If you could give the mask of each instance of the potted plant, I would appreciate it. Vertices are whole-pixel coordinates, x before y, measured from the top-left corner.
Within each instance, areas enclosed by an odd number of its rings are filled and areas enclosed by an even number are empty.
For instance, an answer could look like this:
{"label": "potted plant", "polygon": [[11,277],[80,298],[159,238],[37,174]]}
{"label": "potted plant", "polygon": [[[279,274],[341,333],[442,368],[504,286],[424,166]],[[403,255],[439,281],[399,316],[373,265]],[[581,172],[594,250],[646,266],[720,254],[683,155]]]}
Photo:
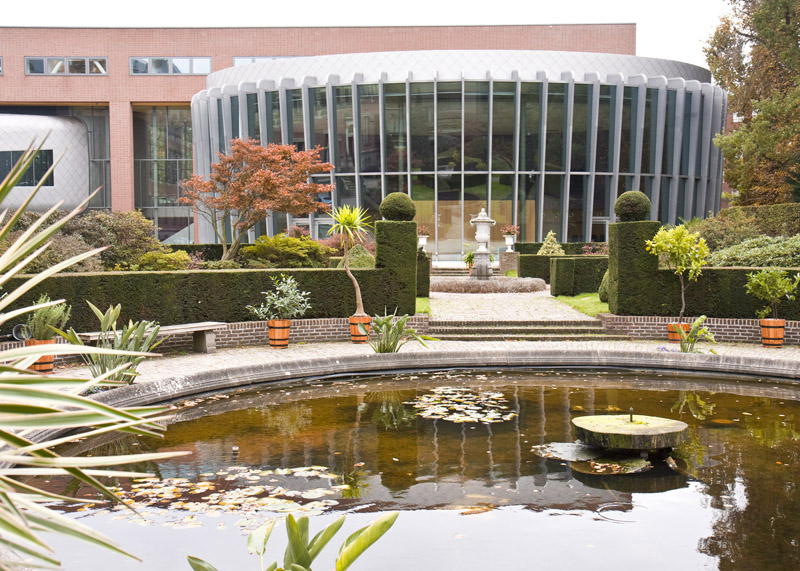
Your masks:
{"label": "potted plant", "polygon": [[[344,268],[354,287],[356,303],[356,312],[349,317],[351,339],[353,343],[367,343],[369,325],[371,320],[364,310],[360,287],[355,277],[350,270],[350,262],[349,258],[350,248],[357,243],[363,242],[369,228],[368,215],[365,209],[348,205],[342,205],[341,207],[332,209],[331,213],[334,223],[327,235],[338,235],[344,251]],[[366,336],[357,324],[363,324],[367,332]]]}
{"label": "potted plant", "polygon": [[680,342],[679,329],[689,330],[690,324],[682,322],[686,308],[685,293],[690,282],[696,282],[700,275],[704,266],[708,264],[709,249],[704,239],[697,233],[690,233],[683,224],[670,229],[662,226],[652,240],[645,241],[647,251],[663,260],[671,271],[679,278],[681,290],[681,308],[678,323],[668,323],[668,341],[676,343]]}
{"label": "potted plant", "polygon": [[265,297],[263,302],[257,307],[250,305],[245,307],[259,319],[268,321],[269,343],[270,348],[283,349],[288,347],[291,322],[292,318],[301,317],[312,307],[308,299],[310,294],[299,290],[296,280],[291,276],[280,274],[280,276],[270,276],[274,286],[274,291],[262,292]]}
{"label": "potted plant", "polygon": [[[51,301],[48,295],[44,294],[39,297],[35,305],[36,309],[29,314],[24,325],[25,346],[30,346],[56,343],[57,330],[63,328],[69,318],[71,311],[71,307],[62,302],[56,301]],[[44,373],[53,373],[54,355],[43,355],[29,369]]]}
{"label": "potted plant", "polygon": [[511,224],[507,224],[501,228],[501,232],[504,237],[507,248],[506,252],[513,252],[512,247],[515,241],[516,236],[520,233],[520,227],[516,225]]}
{"label": "potted plant", "polygon": [[[767,268],[755,273],[748,274],[748,281],[745,287],[748,293],[769,304],[755,313],[760,320],[762,344],[767,347],[782,347],[785,331],[785,319],[778,319],[778,306],[784,298],[790,301],[795,299],[795,293],[800,283],[800,272],[795,276],[793,281],[784,271],[777,268]],[[771,313],[772,317],[768,318]]]}
{"label": "potted plant", "polygon": [[427,244],[427,240],[430,235],[430,233],[427,227],[423,225],[419,225],[417,229],[418,239],[418,247],[423,248]]}
{"label": "potted plant", "polygon": [[465,249],[465,253],[462,258],[463,262],[465,263],[470,274],[474,263],[474,251],[468,246],[464,243]]}

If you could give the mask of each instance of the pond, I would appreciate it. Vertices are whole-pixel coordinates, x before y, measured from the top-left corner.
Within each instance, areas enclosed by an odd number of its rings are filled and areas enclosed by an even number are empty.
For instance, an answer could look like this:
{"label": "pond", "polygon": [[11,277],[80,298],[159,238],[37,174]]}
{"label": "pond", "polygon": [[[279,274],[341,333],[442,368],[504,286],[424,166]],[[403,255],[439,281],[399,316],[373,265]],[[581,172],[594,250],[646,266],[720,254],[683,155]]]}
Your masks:
{"label": "pond", "polygon": [[[463,570],[552,568],[630,569],[800,569],[800,387],[789,385],[625,371],[549,370],[494,370],[486,371],[448,371],[265,386],[177,403],[176,415],[163,440],[128,437],[102,443],[78,443],[76,448],[96,454],[188,450],[192,455],[136,467],[157,474],[157,479],[113,482],[118,493],[140,513],[98,505],[64,508],[70,515],[108,535],[145,561],[141,564],[103,550],[52,538],[66,570],[189,569],[185,555],[200,556],[222,569],[258,570],[258,559],[247,554],[245,532],[276,516],[310,514],[312,534],[345,512],[347,524],[316,561],[315,569],[330,569],[338,546],[348,534],[386,511],[401,511],[395,526],[351,568],[364,570],[453,569]],[[689,424],[689,440],[673,452],[677,470],[659,462],[642,474],[597,476],[564,461],[538,457],[530,449],[544,443],[574,441],[570,419],[581,415],[627,412],[631,406],[637,414],[677,418]],[[268,545],[268,561],[282,560],[286,532],[279,524]],[[49,489],[83,497],[92,493],[70,482],[50,481]]]}

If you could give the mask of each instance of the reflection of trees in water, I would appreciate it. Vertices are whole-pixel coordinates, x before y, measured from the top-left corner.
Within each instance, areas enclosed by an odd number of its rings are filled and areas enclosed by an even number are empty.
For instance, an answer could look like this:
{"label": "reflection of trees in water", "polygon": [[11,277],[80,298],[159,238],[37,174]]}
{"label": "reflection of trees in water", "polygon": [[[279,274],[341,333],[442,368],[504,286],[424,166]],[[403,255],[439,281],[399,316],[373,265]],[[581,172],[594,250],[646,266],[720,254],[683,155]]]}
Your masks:
{"label": "reflection of trees in water", "polygon": [[378,393],[366,393],[364,399],[366,403],[377,404],[373,411],[371,419],[374,425],[381,427],[385,430],[398,430],[409,427],[415,422],[416,416],[415,412],[403,404],[404,399],[400,392],[396,391],[386,391]]}
{"label": "reflection of trees in water", "polygon": [[732,571],[744,569],[781,570],[800,568],[800,484],[800,437],[792,417],[779,417],[777,407],[763,408],[769,401],[765,399],[760,405],[756,401],[753,416],[742,418],[742,425],[734,433],[727,431],[726,451],[715,458],[718,462],[703,473],[712,506],[721,511],[712,525],[713,535],[700,541],[698,549],[702,552],[719,558],[719,569]]}
{"label": "reflection of trees in water", "polygon": [[273,408],[266,408],[264,415],[264,426],[268,429],[276,432],[286,439],[290,439],[294,437],[301,431],[310,426],[312,422],[312,409],[307,405],[296,403],[291,404],[283,405]]}
{"label": "reflection of trees in water", "polygon": [[695,391],[679,391],[679,397],[677,401],[671,408],[671,412],[682,415],[686,407],[691,416],[698,420],[704,420],[709,416],[713,415],[713,412],[716,405],[712,403],[704,401]]}

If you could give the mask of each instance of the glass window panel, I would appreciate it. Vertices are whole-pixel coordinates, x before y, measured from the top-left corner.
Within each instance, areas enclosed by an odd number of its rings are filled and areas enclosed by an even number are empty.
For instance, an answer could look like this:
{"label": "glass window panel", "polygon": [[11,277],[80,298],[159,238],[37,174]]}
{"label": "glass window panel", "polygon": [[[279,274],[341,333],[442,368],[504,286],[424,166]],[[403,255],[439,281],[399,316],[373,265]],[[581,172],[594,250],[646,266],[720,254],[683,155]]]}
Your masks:
{"label": "glass window panel", "polygon": [[416,207],[416,214],[414,219],[419,225],[426,226],[431,236],[435,235],[436,218],[435,217],[435,175],[417,175],[412,177],[411,196],[415,203]]}
{"label": "glass window panel", "polygon": [[507,171],[514,170],[514,131],[516,123],[516,115],[515,92],[516,84],[508,82],[494,82],[493,101],[492,130],[492,171]]}
{"label": "glass window panel", "polygon": [[539,160],[541,127],[541,96],[542,92],[540,83],[523,83],[521,87],[520,147],[520,170],[539,170]]}
{"label": "glass window panel", "polygon": [[267,92],[265,95],[267,114],[267,143],[282,144],[282,136],[279,94],[276,92]]}
{"label": "glass window panel", "polygon": [[257,93],[249,93],[246,95],[247,115],[247,120],[249,137],[257,141],[260,140],[260,123],[257,99]]}
{"label": "glass window panel", "polygon": [[169,58],[151,58],[151,66],[152,73],[157,74],[170,74]]}
{"label": "glass window panel", "polygon": [[570,179],[568,214],[567,240],[571,242],[577,242],[584,241],[583,225],[585,214],[585,206],[586,187],[588,183],[588,176],[572,175]]}
{"label": "glass window panel", "polygon": [[542,236],[543,238],[552,230],[560,242],[564,241],[561,235],[561,206],[563,189],[562,188],[564,176],[560,175],[546,175],[543,202]]}
{"label": "glass window panel", "polygon": [[385,159],[387,172],[403,172],[408,171],[408,157],[406,119],[406,93],[405,84],[385,84],[384,89],[385,121]]}
{"label": "glass window panel", "polygon": [[89,58],[89,74],[107,74],[107,62],[105,58]]}
{"label": "glass window panel", "polygon": [[548,99],[545,156],[545,171],[563,171],[565,150],[564,139],[566,115],[566,101],[567,85],[560,83],[551,83],[549,86]]}
{"label": "glass window panel", "polygon": [[[217,124],[219,143],[218,141],[219,149],[219,153],[226,153],[226,136],[224,131],[223,108],[221,99],[217,99]],[[214,157],[212,163],[217,162],[217,157]]]}
{"label": "glass window panel", "polygon": [[636,131],[635,126],[638,103],[638,88],[626,86],[624,89],[622,115],[619,172],[635,173],[635,135]]}
{"label": "glass window panel", "polygon": [[305,150],[305,140],[303,118],[302,93],[300,89],[294,89],[292,90],[287,90],[287,99],[289,102],[289,111],[288,122],[292,127],[290,144],[295,145],[298,150]]}
{"label": "glass window panel", "polygon": [[702,132],[704,122],[705,96],[698,93],[696,96],[700,98],[698,125],[700,130],[697,134],[695,166],[695,172],[689,174],[693,174],[696,176],[701,176],[702,154],[703,149],[701,132]]}
{"label": "glass window panel", "polygon": [[575,84],[574,91],[573,128],[572,136],[571,159],[571,171],[576,172],[586,172],[589,168],[589,163],[587,155],[589,145],[591,119],[592,85],[584,84]]}
{"label": "glass window panel", "polygon": [[462,171],[462,154],[461,150],[462,138],[462,95],[460,82],[440,82],[438,86],[437,100],[438,106],[438,120],[437,159],[439,171]]}
{"label": "glass window panel", "polygon": [[477,243],[475,240],[475,227],[470,225],[470,220],[475,217],[480,213],[481,208],[489,210],[488,199],[488,176],[483,174],[470,174],[464,176],[464,184],[463,225],[465,241],[473,250],[477,248]]}
{"label": "glass window panel", "polygon": [[[441,173],[437,176],[438,182],[437,207],[437,251],[440,255],[444,254],[459,258],[462,250],[462,206],[461,177],[460,173],[447,173],[443,176]],[[431,181],[430,176],[419,175],[412,178],[412,188],[418,185],[430,187]]]}
{"label": "glass window panel", "polygon": [[489,216],[496,221],[496,225],[491,228],[491,244],[498,247],[505,243],[501,230],[504,225],[508,225],[513,223],[513,174],[496,174],[491,176],[491,199]]}
{"label": "glass window panel", "polygon": [[85,58],[68,58],[68,72],[71,74],[79,74],[83,75],[87,74],[87,62]]}
{"label": "glass window panel", "polygon": [[592,215],[595,217],[605,217],[610,215],[610,193],[609,191],[612,178],[608,175],[599,175],[595,177],[595,181],[593,197],[593,206]]}
{"label": "glass window panel", "polygon": [[[33,176],[34,184],[38,184],[44,177],[48,170],[53,164],[53,150],[40,150],[34,158],[33,167]],[[54,186],[54,182],[53,173],[51,173],[43,183],[43,186]]]}
{"label": "glass window panel", "polygon": [[179,195],[178,186],[178,161],[169,160],[163,162],[164,178],[163,183],[159,191],[159,206],[173,206],[177,205],[177,200]]}
{"label": "glass window panel", "polygon": [[211,73],[211,57],[202,57],[200,58],[192,58],[192,73],[197,74],[201,74],[206,75]]}
{"label": "glass window panel", "polygon": [[285,233],[288,227],[287,222],[287,217],[285,213],[275,212],[272,216],[272,234],[273,236],[278,234]]}
{"label": "glass window panel", "polygon": [[130,57],[131,74],[149,74],[149,58],[144,58],[132,57],[131,59]]}
{"label": "glass window panel", "polygon": [[191,111],[189,107],[169,107],[167,112],[168,122],[167,158],[172,159],[179,159],[192,160],[192,132]]}
{"label": "glass window panel", "polygon": [[352,206],[356,206],[356,186],[355,177],[349,176],[344,177],[336,177],[336,207],[340,207],[346,204]]}
{"label": "glass window panel", "polygon": [[233,66],[236,67],[244,65],[247,65],[253,62],[253,58],[249,57],[234,57],[233,60]]}
{"label": "glass window panel", "polygon": [[[17,186],[35,186],[35,182],[34,169],[29,168],[23,175],[19,181]],[[24,151],[11,151],[12,164],[16,164],[22,157]]]}
{"label": "glass window panel", "polygon": [[158,159],[163,159],[167,158],[167,142],[168,138],[167,129],[168,124],[167,117],[168,107],[154,107],[155,123],[155,132],[151,140],[151,144],[154,148],[154,157]]}
{"label": "glass window panel", "polygon": [[11,156],[12,155],[11,151],[0,151],[0,180],[4,180],[11,170],[13,164]]}
{"label": "glass window panel", "polygon": [[408,194],[408,177],[405,175],[388,175],[385,177],[386,187],[386,194],[394,192],[402,192]]}
{"label": "glass window panel", "polygon": [[411,171],[433,171],[435,167],[434,147],[434,112],[433,83],[412,83],[410,87],[410,122],[411,144]]}
{"label": "glass window panel", "polygon": [[50,75],[58,75],[66,73],[65,67],[64,58],[47,58],[47,73]]}
{"label": "glass window panel", "polygon": [[528,242],[536,242],[536,204],[538,189],[538,177],[541,175],[525,174],[520,174],[518,185],[517,223],[520,227],[519,241]]}
{"label": "glass window panel", "polygon": [[[686,214],[685,210],[686,206],[686,201],[687,179],[683,177],[680,177],[678,183],[678,197],[676,215],[678,219],[686,219]],[[680,220],[677,221],[679,224]]]}
{"label": "glass window panel", "polygon": [[28,74],[44,74],[45,67],[45,63],[43,58],[26,58],[26,69]]}
{"label": "glass window panel", "polygon": [[601,85],[600,88],[598,114],[598,126],[596,150],[596,172],[611,172],[612,159],[611,161],[613,129],[612,112],[612,87],[607,85]]}
{"label": "glass window panel", "polygon": [[[368,213],[372,220],[379,220],[382,218],[379,212],[379,207],[382,200],[381,180],[380,176],[363,176],[361,179],[361,205]],[[419,209],[419,202],[417,206]]]}
{"label": "glass window panel", "polygon": [[238,95],[230,96],[230,104],[231,114],[230,119],[232,132],[231,137],[233,139],[239,138],[240,132],[240,124],[239,101]]}
{"label": "glass window panel", "polygon": [[173,74],[187,74],[191,73],[191,62],[190,58],[172,58],[171,61],[172,63],[171,70]]}
{"label": "glass window panel", "polygon": [[464,171],[488,171],[489,116],[489,82],[465,82],[464,87]]}
{"label": "glass window panel", "polygon": [[360,169],[364,172],[380,172],[381,167],[380,146],[380,107],[378,85],[366,85],[358,87],[358,92],[360,144]]}
{"label": "glass window panel", "polygon": [[593,223],[591,229],[591,242],[607,242],[607,224],[603,222],[599,222],[597,223]]}
{"label": "glass window panel", "polygon": [[[692,93],[687,91],[685,94],[685,100],[683,112],[683,127],[681,149],[680,174],[685,176],[689,174],[688,170],[690,157],[691,130],[692,108]],[[679,208],[678,213],[682,212]]]}
{"label": "glass window panel", "polygon": [[655,139],[657,130],[657,112],[658,90],[653,88],[648,88],[645,105],[643,136],[642,163],[642,172],[650,173],[654,173],[655,167],[655,153],[656,143]]}
{"label": "glass window panel", "polygon": [[335,131],[334,136],[336,153],[334,162],[337,172],[353,172],[355,163],[354,134],[352,99],[352,88],[347,86],[333,88],[336,119],[334,123]]}
{"label": "glass window panel", "polygon": [[667,90],[666,125],[662,167],[662,174],[673,174],[674,138],[675,134],[676,112],[676,107],[677,93],[673,90]]}
{"label": "glass window panel", "polygon": [[323,147],[321,155],[321,160],[325,162],[330,161],[329,149],[328,126],[327,94],[325,88],[315,88],[310,90],[309,95],[310,107],[311,135],[312,139],[309,144],[309,147],[315,147],[319,146]]}

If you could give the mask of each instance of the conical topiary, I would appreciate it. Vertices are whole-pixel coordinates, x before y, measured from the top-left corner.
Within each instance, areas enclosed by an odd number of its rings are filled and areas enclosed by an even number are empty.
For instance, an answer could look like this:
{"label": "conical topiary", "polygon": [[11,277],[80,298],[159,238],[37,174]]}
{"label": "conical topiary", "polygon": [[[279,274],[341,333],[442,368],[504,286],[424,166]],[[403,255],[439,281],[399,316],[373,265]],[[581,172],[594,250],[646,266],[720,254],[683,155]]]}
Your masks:
{"label": "conical topiary", "polygon": [[553,231],[550,231],[547,235],[537,255],[560,256],[566,255],[563,249],[559,244]]}

